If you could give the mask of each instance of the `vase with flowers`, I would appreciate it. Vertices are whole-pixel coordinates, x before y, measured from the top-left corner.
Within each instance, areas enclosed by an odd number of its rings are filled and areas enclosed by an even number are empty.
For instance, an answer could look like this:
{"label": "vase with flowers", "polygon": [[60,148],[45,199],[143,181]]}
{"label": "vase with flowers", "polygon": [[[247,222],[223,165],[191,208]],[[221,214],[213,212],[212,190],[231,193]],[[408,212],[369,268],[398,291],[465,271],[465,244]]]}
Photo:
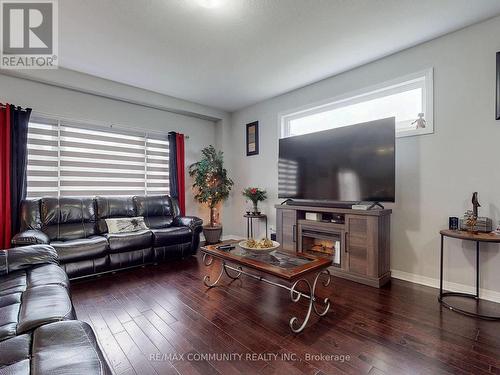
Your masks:
{"label": "vase with flowers", "polygon": [[267,192],[264,190],[259,188],[253,187],[249,187],[245,189],[244,189],[242,193],[243,195],[253,203],[253,214],[260,214],[260,212],[258,208],[258,202],[263,201],[267,199]]}

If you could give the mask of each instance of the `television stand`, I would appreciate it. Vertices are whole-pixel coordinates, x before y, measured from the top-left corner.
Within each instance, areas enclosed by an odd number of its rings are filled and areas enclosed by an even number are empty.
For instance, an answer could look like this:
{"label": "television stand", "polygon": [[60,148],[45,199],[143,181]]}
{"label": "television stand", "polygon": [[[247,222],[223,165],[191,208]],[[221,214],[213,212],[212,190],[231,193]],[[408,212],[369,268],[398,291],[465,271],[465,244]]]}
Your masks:
{"label": "television stand", "polygon": [[[277,241],[282,245],[282,250],[301,253],[312,253],[316,255],[328,257],[334,262],[330,269],[333,275],[375,287],[380,287],[389,281],[391,276],[390,265],[390,239],[391,209],[354,210],[350,207],[344,208],[331,207],[328,203],[321,205],[311,205],[299,204],[295,201],[284,205],[276,205],[276,231]],[[311,213],[316,215],[307,215]]]}

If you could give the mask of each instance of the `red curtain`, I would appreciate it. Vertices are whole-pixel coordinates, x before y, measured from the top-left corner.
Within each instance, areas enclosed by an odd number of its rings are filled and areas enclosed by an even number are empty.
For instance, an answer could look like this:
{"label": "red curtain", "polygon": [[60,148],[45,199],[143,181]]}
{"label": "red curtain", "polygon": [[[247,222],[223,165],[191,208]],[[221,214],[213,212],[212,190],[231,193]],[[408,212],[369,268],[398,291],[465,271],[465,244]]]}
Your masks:
{"label": "red curtain", "polygon": [[10,122],[10,107],[8,104],[4,106],[0,104],[0,248],[3,249],[10,248],[11,232],[11,190],[10,186],[11,174],[10,168],[11,162],[11,136],[10,131],[11,127]]}
{"label": "red curtain", "polygon": [[184,139],[184,135],[177,133],[176,136],[176,145],[177,171],[178,198],[179,206],[181,213],[181,215],[185,215],[185,158]]}

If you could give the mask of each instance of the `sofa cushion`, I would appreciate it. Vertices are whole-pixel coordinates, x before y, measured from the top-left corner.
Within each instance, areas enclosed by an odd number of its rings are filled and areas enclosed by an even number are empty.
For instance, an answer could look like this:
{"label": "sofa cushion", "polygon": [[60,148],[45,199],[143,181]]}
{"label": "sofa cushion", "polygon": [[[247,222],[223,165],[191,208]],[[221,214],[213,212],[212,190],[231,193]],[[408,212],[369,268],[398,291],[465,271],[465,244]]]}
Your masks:
{"label": "sofa cushion", "polygon": [[20,309],[21,304],[20,302],[21,294],[16,295],[18,302],[17,302],[10,297],[8,302],[12,302],[7,305],[6,301],[3,302],[4,306],[0,307],[0,341],[5,339],[16,335],[16,331],[18,322],[18,317]]}
{"label": "sofa cushion", "polygon": [[67,276],[63,269],[57,265],[53,264],[46,264],[48,265],[43,265],[24,270],[17,271],[0,277],[0,297],[15,293],[23,292],[28,288],[44,285],[61,285],[69,289],[69,281]]}
{"label": "sofa cushion", "polygon": [[141,249],[147,248],[152,246],[153,240],[153,236],[150,230],[137,231],[137,232],[106,234],[104,235],[108,241],[109,245],[109,251],[112,253]]}
{"label": "sofa cushion", "polygon": [[16,292],[14,293],[6,294],[1,297],[0,300],[0,308],[11,305],[21,303],[22,292]]}
{"label": "sofa cushion", "polygon": [[1,276],[0,279],[0,297],[6,295],[19,292],[23,292],[26,288],[27,284],[26,275],[23,271],[18,271],[10,274]]}
{"label": "sofa cushion", "polygon": [[69,291],[69,285],[70,287],[68,276],[60,266],[52,264],[35,267],[31,269],[26,272],[27,284],[27,288],[35,287],[45,285],[60,285],[66,287]]}
{"label": "sofa cushion", "polygon": [[96,197],[97,217],[97,225],[99,233],[103,234],[108,232],[107,226],[105,220],[105,219],[110,218],[133,217],[136,216],[134,204],[133,197],[103,197],[99,196]]}
{"label": "sofa cushion", "polygon": [[22,361],[26,360],[30,358],[31,338],[29,334],[23,334],[0,342],[0,373],[5,366],[10,366]]}
{"label": "sofa cushion", "polygon": [[97,343],[94,333],[88,324],[78,321],[63,321],[48,324],[36,329],[32,333],[19,335],[0,342],[0,374],[15,374],[38,375],[45,374],[104,375],[111,374],[110,370]]}
{"label": "sofa cushion", "polygon": [[154,237],[154,247],[161,246],[174,245],[184,243],[190,243],[192,240],[192,231],[187,227],[169,227],[171,228],[155,229],[152,230]]}
{"label": "sofa cushion", "polygon": [[164,228],[169,227],[172,223],[174,215],[173,211],[171,198],[167,195],[160,195],[158,196],[135,196],[134,199],[135,208],[138,216],[144,217],[145,222],[149,229]]}
{"label": "sofa cushion", "polygon": [[37,327],[51,322],[69,319],[75,319],[73,308],[68,289],[61,285],[45,285],[30,288],[22,292],[5,295],[0,298],[0,341],[1,341],[16,335],[28,332]]}
{"label": "sofa cushion", "polygon": [[17,333],[25,333],[44,324],[56,321],[76,319],[69,293],[65,287],[58,285],[45,285],[27,289],[22,295],[22,301],[18,318]]}
{"label": "sofa cushion", "polygon": [[102,256],[107,253],[106,252],[108,244],[106,238],[102,236],[91,236],[93,237],[72,240],[68,241],[59,241],[51,242],[51,246],[55,248],[58,254],[60,262],[65,263],[80,260],[90,259]]}
{"label": "sofa cushion", "polygon": [[90,326],[86,323],[78,321],[66,321],[46,325],[37,329],[33,334],[31,369],[33,374],[73,374],[77,375],[98,374],[112,374],[97,343],[96,338]]}
{"label": "sofa cushion", "polygon": [[97,230],[96,225],[96,218],[95,203],[93,198],[41,198],[40,213],[42,225],[42,230],[47,234],[51,241],[63,241],[89,237],[96,234]]}

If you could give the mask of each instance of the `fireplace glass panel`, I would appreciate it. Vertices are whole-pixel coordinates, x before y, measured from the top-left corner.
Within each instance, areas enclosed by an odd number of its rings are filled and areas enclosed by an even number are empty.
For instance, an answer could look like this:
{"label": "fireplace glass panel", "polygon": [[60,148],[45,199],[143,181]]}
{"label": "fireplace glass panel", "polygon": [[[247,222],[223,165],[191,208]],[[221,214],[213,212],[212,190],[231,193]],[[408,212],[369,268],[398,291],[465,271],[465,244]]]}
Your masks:
{"label": "fireplace glass panel", "polygon": [[313,231],[303,230],[302,235],[302,248],[304,252],[317,256],[326,257],[332,259],[334,266],[339,267],[341,266],[340,254],[341,250],[341,238],[340,234],[325,233]]}

